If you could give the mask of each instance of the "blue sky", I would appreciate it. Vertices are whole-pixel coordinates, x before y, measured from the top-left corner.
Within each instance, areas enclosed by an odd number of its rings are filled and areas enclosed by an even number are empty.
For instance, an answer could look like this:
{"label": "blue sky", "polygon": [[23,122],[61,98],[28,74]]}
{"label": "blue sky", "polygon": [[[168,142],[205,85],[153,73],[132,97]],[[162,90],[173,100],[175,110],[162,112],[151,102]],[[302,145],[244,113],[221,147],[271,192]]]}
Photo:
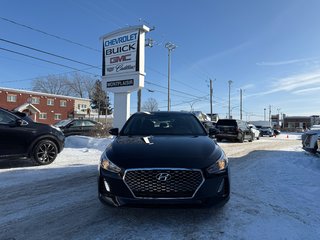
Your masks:
{"label": "blue sky", "polygon": [[[318,95],[320,88],[320,33],[319,29],[320,17],[320,1],[316,0],[271,0],[267,1],[245,0],[203,0],[149,1],[137,0],[133,1],[115,0],[64,0],[48,1],[32,0],[28,1],[2,0],[0,11],[0,38],[67,57],[96,66],[101,67],[102,44],[98,37],[125,26],[145,24],[151,27],[155,26],[155,30],[147,34],[147,38],[152,38],[155,42],[155,46],[146,49],[146,83],[142,93],[142,103],[151,97],[156,99],[161,110],[167,110],[167,51],[164,46],[166,42],[173,42],[178,46],[172,54],[171,81],[172,93],[171,97],[173,110],[200,110],[210,113],[208,79],[214,79],[214,112],[219,113],[220,117],[225,117],[228,112],[228,81],[232,79],[231,92],[232,116],[239,119],[240,89],[243,89],[243,119],[248,120],[264,119],[264,108],[271,106],[272,114],[283,113],[291,116],[300,115],[318,115],[320,102]],[[61,74],[74,70],[21,56],[0,49],[0,87],[30,89],[33,78],[50,74]],[[55,58],[0,41],[0,47],[56,62],[77,69],[87,69],[86,71],[100,76],[101,70]],[[88,49],[11,23],[3,19],[8,19],[85,45],[97,50]],[[131,96],[131,112],[136,112],[136,91]]]}

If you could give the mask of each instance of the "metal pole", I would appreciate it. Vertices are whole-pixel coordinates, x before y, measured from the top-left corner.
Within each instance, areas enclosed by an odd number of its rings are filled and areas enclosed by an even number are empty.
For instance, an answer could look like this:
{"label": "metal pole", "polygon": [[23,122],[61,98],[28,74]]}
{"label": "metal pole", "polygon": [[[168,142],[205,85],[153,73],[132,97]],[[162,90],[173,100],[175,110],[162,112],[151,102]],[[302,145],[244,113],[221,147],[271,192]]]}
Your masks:
{"label": "metal pole", "polygon": [[264,108],[264,121],[266,121],[266,108]]}
{"label": "metal pole", "polygon": [[212,81],[210,78],[210,116],[212,122],[213,120],[213,92]]}
{"label": "metal pole", "polygon": [[169,42],[165,44],[165,46],[168,50],[168,109],[166,110],[170,111],[171,106],[170,91],[170,82],[171,66],[171,51],[175,49],[176,47],[176,45],[172,43]]}
{"label": "metal pole", "polygon": [[228,117],[230,120],[231,114],[230,116],[231,111],[230,106],[230,93],[232,81],[230,80],[228,81],[229,87],[229,98],[228,111],[229,109],[228,113]]}
{"label": "metal pole", "polygon": [[269,124],[271,127],[271,105],[269,105]]}
{"label": "metal pole", "polygon": [[141,91],[143,90],[139,89],[137,92],[137,99],[138,97],[137,106],[137,112],[140,112],[141,110]]}
{"label": "metal pole", "polygon": [[168,47],[168,105],[167,110],[170,111],[170,105],[171,107],[170,98],[170,65],[171,59],[170,57],[171,51]]}
{"label": "metal pole", "polygon": [[240,89],[240,120],[242,120],[242,89]]}

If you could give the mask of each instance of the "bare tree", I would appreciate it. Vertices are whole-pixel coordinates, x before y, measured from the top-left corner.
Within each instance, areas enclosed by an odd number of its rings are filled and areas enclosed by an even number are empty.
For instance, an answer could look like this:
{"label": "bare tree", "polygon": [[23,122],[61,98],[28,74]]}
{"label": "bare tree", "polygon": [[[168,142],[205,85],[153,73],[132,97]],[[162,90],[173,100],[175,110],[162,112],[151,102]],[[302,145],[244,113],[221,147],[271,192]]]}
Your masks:
{"label": "bare tree", "polygon": [[158,111],[158,104],[156,100],[157,99],[151,98],[147,98],[149,99],[145,102],[144,103],[142,107],[142,110],[145,111],[151,112],[156,111]]}
{"label": "bare tree", "polygon": [[69,90],[66,88],[67,82],[67,76],[65,75],[49,75],[46,77],[40,77],[36,79],[32,82],[32,87],[33,91],[36,91],[46,93],[62,95],[68,95]]}
{"label": "bare tree", "polygon": [[95,81],[96,80],[91,77],[86,75],[82,75],[78,73],[74,73],[68,80],[67,82],[67,86],[71,94],[74,96],[82,98],[88,97],[89,98],[91,97],[91,93],[94,87]]}
{"label": "bare tree", "polygon": [[94,87],[95,81],[91,76],[83,75],[78,73],[74,73],[74,74],[68,77],[67,75],[49,75],[46,77],[40,77],[33,81],[32,85],[34,91],[54,94],[71,96],[83,98],[91,98],[91,94]]}

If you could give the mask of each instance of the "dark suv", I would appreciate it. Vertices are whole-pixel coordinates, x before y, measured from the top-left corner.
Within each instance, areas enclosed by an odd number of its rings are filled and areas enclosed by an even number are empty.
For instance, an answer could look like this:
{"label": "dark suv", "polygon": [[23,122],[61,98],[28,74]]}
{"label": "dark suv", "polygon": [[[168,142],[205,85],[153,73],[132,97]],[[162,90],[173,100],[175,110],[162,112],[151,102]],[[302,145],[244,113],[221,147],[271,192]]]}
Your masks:
{"label": "dark suv", "polygon": [[46,165],[52,163],[55,159],[58,153],[61,152],[64,146],[64,134],[58,129],[46,124],[38,123],[34,122],[23,113],[19,112],[15,112],[0,108],[0,159],[12,157],[16,158],[25,157],[31,158],[39,165]]}
{"label": "dark suv", "polygon": [[245,140],[249,140],[247,141],[252,142],[254,138],[253,132],[250,129],[245,121],[234,119],[219,119],[216,125],[216,127],[219,131],[219,132],[216,136],[217,141],[221,141],[222,139],[231,140],[236,140],[242,143]]}

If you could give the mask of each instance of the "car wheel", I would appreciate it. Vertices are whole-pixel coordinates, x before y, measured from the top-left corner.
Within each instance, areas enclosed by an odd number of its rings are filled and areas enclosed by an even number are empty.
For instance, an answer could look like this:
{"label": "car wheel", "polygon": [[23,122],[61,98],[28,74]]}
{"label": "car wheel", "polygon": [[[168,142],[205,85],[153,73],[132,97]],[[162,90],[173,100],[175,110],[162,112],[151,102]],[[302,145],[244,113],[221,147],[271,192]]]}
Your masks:
{"label": "car wheel", "polygon": [[241,135],[240,139],[239,140],[240,143],[243,143],[244,141],[244,135]]}
{"label": "car wheel", "polygon": [[316,145],[318,144],[316,144],[313,149],[310,150],[310,152],[315,154],[316,153],[317,153],[318,146]]}
{"label": "car wheel", "polygon": [[253,134],[252,136],[251,134],[251,138],[247,141],[252,142],[253,142],[254,138]]}
{"label": "car wheel", "polygon": [[259,140],[260,138],[260,133],[256,139]]}
{"label": "car wheel", "polygon": [[55,143],[50,140],[41,140],[41,141],[37,143],[33,150],[32,159],[39,165],[47,165],[53,162],[57,156],[58,152],[58,149]]}

